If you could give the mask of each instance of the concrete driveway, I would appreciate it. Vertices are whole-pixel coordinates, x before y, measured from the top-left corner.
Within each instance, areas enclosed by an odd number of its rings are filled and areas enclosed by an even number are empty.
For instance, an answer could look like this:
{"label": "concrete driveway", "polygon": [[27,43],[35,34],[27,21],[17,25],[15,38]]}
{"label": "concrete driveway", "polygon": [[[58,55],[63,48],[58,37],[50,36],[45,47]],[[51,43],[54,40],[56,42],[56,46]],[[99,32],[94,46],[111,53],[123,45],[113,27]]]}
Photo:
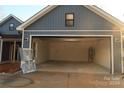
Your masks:
{"label": "concrete driveway", "polygon": [[[0,87],[20,87],[33,88],[99,88],[103,87],[107,88],[112,87],[112,88],[117,87],[122,87],[123,89],[124,85],[123,75],[112,75],[96,74],[91,74],[75,73],[69,73],[53,72],[35,72],[33,73],[27,74],[19,76],[19,77],[24,78],[28,79],[27,80],[23,80],[23,78],[20,82],[18,78],[17,80],[9,82],[5,84],[0,84]],[[19,86],[19,84],[24,83],[28,82],[26,81],[28,80],[32,81],[28,84],[22,85],[24,86]],[[13,85],[13,82],[15,82],[13,86],[11,85],[12,83]],[[11,84],[10,84],[9,83],[11,83]]]}

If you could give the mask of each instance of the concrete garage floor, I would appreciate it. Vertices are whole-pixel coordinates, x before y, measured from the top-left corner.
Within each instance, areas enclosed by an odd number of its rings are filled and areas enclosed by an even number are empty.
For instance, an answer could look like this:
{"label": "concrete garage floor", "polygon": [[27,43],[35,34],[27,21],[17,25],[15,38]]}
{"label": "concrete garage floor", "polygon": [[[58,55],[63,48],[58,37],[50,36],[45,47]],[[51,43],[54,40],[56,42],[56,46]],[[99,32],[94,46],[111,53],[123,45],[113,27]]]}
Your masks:
{"label": "concrete garage floor", "polygon": [[61,62],[63,61],[59,62],[54,62],[56,61],[52,62],[48,61],[50,62],[46,62],[38,65],[38,71],[42,71],[53,72],[66,72],[73,73],[71,72],[76,73],[89,73],[94,74],[92,73],[99,74],[110,74],[110,70],[107,69],[99,65],[92,62],[93,63],[89,62]]}

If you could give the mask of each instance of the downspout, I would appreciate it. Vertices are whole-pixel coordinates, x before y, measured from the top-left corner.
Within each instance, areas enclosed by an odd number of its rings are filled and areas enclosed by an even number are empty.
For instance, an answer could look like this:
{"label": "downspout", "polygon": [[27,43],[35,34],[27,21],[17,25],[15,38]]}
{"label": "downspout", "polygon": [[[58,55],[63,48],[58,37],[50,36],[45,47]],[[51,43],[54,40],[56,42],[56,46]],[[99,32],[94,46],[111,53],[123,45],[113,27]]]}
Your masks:
{"label": "downspout", "polygon": [[22,31],[22,46],[20,47],[24,48],[24,28]]}

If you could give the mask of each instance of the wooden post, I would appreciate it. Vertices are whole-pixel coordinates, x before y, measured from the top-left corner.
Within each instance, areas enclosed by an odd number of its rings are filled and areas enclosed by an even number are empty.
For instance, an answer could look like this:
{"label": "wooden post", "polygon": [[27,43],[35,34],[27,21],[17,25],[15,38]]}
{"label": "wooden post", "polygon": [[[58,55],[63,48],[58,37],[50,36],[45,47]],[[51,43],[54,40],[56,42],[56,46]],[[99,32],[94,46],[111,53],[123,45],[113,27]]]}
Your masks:
{"label": "wooden post", "polygon": [[13,51],[14,45],[11,45],[10,48],[9,53],[9,57],[10,61],[13,61]]}
{"label": "wooden post", "polygon": [[3,40],[0,40],[1,41],[0,44],[0,63],[2,60],[2,52],[3,44]]}
{"label": "wooden post", "polygon": [[15,62],[16,52],[16,41],[14,41],[14,45],[13,56],[13,64]]}

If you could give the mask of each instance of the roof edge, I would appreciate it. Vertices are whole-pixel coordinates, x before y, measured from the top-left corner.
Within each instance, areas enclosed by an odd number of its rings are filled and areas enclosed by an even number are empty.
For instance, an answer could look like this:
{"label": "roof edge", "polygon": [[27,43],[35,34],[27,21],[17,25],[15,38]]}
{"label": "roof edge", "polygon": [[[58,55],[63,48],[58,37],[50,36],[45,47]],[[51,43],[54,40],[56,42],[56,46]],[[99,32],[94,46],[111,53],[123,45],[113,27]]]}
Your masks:
{"label": "roof edge", "polygon": [[[35,14],[24,22],[24,23],[17,27],[16,29],[20,31],[20,30],[24,30],[23,29],[37,20],[52,10],[59,5],[49,5],[47,6],[41,10],[37,13]],[[35,19],[35,20],[34,21],[34,19]]]}
{"label": "roof edge", "polygon": [[5,22],[11,17],[15,18],[15,19],[21,23],[22,23],[24,22],[15,16],[16,15],[9,14],[9,15],[5,17],[0,21],[0,25],[4,24],[4,22]]}
{"label": "roof edge", "polygon": [[93,5],[89,6],[91,5],[86,5],[85,7],[97,14],[105,19],[119,27],[122,27],[124,24],[124,23],[115,17],[108,13],[102,9],[96,6],[97,5]]}

